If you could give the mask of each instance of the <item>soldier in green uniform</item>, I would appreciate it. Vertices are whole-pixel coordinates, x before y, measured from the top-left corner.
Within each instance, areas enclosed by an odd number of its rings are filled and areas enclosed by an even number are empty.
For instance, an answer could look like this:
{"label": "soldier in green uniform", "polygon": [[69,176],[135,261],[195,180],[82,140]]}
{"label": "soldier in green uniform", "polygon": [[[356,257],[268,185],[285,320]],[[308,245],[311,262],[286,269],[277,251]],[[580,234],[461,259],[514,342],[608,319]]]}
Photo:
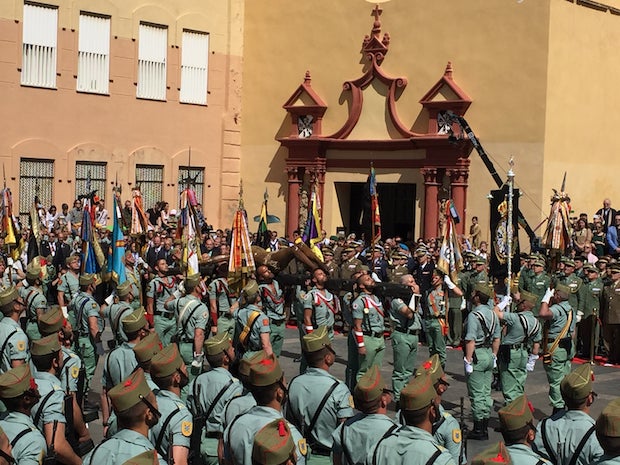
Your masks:
{"label": "soldier in green uniform", "polygon": [[208,307],[202,301],[202,282],[200,273],[187,276],[184,281],[185,296],[176,299],[172,298],[167,301],[164,306],[165,310],[173,313],[176,317],[177,327],[174,339],[178,344],[181,355],[186,366],[191,366],[189,374],[191,381],[202,372],[203,360],[203,344],[208,335],[208,331],[217,331],[217,327],[211,325]]}
{"label": "soldier in green uniform", "polygon": [[[143,370],[139,368],[128,377],[108,392],[112,405],[117,417],[120,430],[109,439],[100,444],[84,458],[83,465],[116,465],[124,462],[140,453],[153,450],[154,446],[148,438],[149,429],[158,423],[161,416],[155,396],[147,384]],[[167,462],[158,456],[159,465],[167,465]]]}
{"label": "soldier in green uniform", "polygon": [[555,463],[567,464],[571,463],[590,464],[603,455],[603,451],[594,433],[595,427],[595,421],[589,414],[590,408],[596,396],[592,389],[593,372],[589,363],[584,363],[568,374],[562,379],[560,387],[562,396],[568,409],[557,412],[552,416],[541,421],[538,425],[534,448],[539,454]]}
{"label": "soldier in green uniform", "polygon": [[[79,255],[75,254],[65,258],[65,264],[67,268],[66,272],[60,276],[59,283],[57,287],[57,297],[58,303],[67,317],[68,307],[72,300],[78,293],[80,289],[79,279],[80,265],[80,260]],[[73,327],[75,327],[75,317],[73,314],[69,319]]]}
{"label": "soldier in green uniform", "polygon": [[340,268],[334,259],[334,252],[329,247],[325,247],[321,249],[324,259],[325,268],[327,269],[330,279],[340,279]]}
{"label": "soldier in green uniform", "polygon": [[410,382],[401,392],[401,415],[404,425],[381,439],[376,447],[372,460],[372,464],[409,465],[423,465],[431,463],[438,465],[456,465],[457,463],[447,450],[436,442],[432,434],[432,426],[438,419],[440,415],[437,403],[437,395],[433,385],[430,373],[426,372],[414,377]]}
{"label": "soldier in green uniform", "polygon": [[149,438],[161,456],[167,458],[168,463],[173,463],[177,465],[187,465],[193,424],[192,414],[181,399],[181,390],[188,385],[189,379],[186,366],[176,345],[171,343],[151,359],[151,376],[160,389],[156,394],[158,409],[161,414],[160,421],[149,430]]}
{"label": "soldier in green uniform", "polygon": [[406,264],[408,256],[403,253],[397,251],[392,254],[393,265],[388,271],[388,281],[395,283],[400,283],[402,277],[409,273]]}
{"label": "soldier in green uniform", "polygon": [[608,403],[601,413],[596,423],[596,432],[597,438],[605,454],[594,464],[598,465],[615,465],[620,464],[620,399],[617,398]]}
{"label": "soldier in green uniform", "polygon": [[163,349],[163,345],[156,332],[151,332],[137,343],[133,348],[134,353],[139,367],[144,371],[144,376],[149,387],[155,394],[159,389],[157,385],[152,380],[150,372],[152,358]]}
{"label": "soldier in green uniform", "polygon": [[353,416],[353,399],[349,390],[344,383],[329,373],[329,369],[335,362],[335,353],[331,346],[331,342],[326,326],[320,326],[314,331],[302,337],[302,349],[309,366],[306,372],[292,379],[288,386],[288,400],[286,412],[286,418],[295,425],[305,438],[309,447],[306,459],[308,464],[331,464],[330,455],[333,443],[332,434],[339,423]]}
{"label": "soldier in green uniform", "polygon": [[142,278],[140,272],[135,263],[135,258],[131,250],[127,250],[124,256],[125,262],[125,267],[126,281],[130,282],[131,292],[133,299],[129,302],[133,309],[138,309],[140,306],[144,306],[142,292]]}
{"label": "soldier in green uniform", "polygon": [[501,382],[505,406],[524,393],[526,379],[528,370],[532,371],[535,363],[539,357],[540,343],[542,335],[540,323],[531,311],[538,300],[537,296],[527,291],[520,291],[515,297],[516,312],[505,311],[511,300],[505,298],[492,309],[504,328],[498,353],[498,369]]}
{"label": "soldier in green uniform", "polygon": [[394,394],[394,401],[399,402],[400,392],[412,376],[416,360],[419,337],[422,326],[417,307],[420,296],[420,291],[412,275],[407,274],[401,277],[400,283],[409,287],[414,295],[411,302],[405,302],[399,298],[391,299],[389,311],[389,316],[392,326],[393,369],[392,378],[392,387]]}
{"label": "soldier in green uniform", "polygon": [[570,372],[572,345],[572,336],[575,326],[574,316],[575,311],[570,306],[567,300],[570,291],[568,287],[558,284],[554,292],[548,289],[542,299],[539,317],[547,322],[544,329],[547,333],[546,338],[547,345],[543,349],[543,362],[549,384],[549,396],[554,412],[564,409],[565,404],[560,391],[560,384],[565,375]]}
{"label": "soldier in green uniform", "polygon": [[254,352],[263,350],[270,356],[273,352],[269,336],[270,330],[270,326],[269,319],[258,306],[260,299],[259,289],[256,281],[250,280],[246,285],[241,292],[240,308],[235,315],[236,324],[235,335],[235,347],[237,354],[246,357],[252,356]]}
{"label": "soldier in green uniform", "polygon": [[549,275],[544,271],[545,263],[541,257],[533,261],[532,268],[534,273],[526,290],[538,297],[538,303],[532,310],[535,316],[539,315],[541,300],[549,286],[551,281]]}
{"label": "soldier in green uniform", "polygon": [[349,281],[363,263],[355,257],[355,248],[348,246],[343,250],[342,255],[342,262],[340,266],[340,274],[341,278]]}
{"label": "soldier in green uniform", "polygon": [[380,299],[373,294],[375,286],[375,282],[371,276],[367,274],[359,277],[356,283],[361,294],[351,303],[353,322],[353,330],[358,348],[358,352],[359,368],[357,374],[357,380],[373,365],[381,366],[383,361],[385,350],[384,332],[385,328],[385,313]]}
{"label": "soldier in green uniform", "polygon": [[500,441],[500,442],[494,444],[483,451],[472,459],[471,465],[496,465],[500,464],[507,465],[514,465],[504,443]]}
{"label": "soldier in green uniform", "polygon": [[167,276],[168,266],[165,258],[161,258],[156,261],[155,270],[157,274],[148,284],[147,288],[146,297],[147,303],[146,307],[147,313],[147,320],[152,327],[154,327],[165,347],[170,344],[177,329],[176,321],[174,311],[164,309],[164,303],[174,294],[176,287],[175,277],[171,276]]}
{"label": "soldier in green uniform", "polygon": [[550,463],[531,449],[536,435],[536,430],[533,421],[532,409],[526,397],[523,393],[501,409],[498,413],[501,433],[505,442],[508,451],[513,461],[521,465],[549,465]]}
{"label": "soldier in green uniform", "polygon": [[532,269],[532,264],[535,259],[532,255],[524,257],[523,256],[522,265],[519,272],[518,290],[521,291],[526,290],[530,288],[530,283],[534,273]]}
{"label": "soldier in green uniform", "polygon": [[340,312],[339,302],[337,297],[324,287],[329,277],[325,273],[321,268],[316,268],[312,274],[312,280],[314,287],[306,293],[304,301],[304,323],[305,333],[309,334],[313,332],[315,328],[322,326],[326,327],[330,340],[333,340],[334,335],[333,328],[335,320],[335,315]]}
{"label": "soldier in green uniform", "polygon": [[333,461],[334,465],[366,463],[369,458],[371,458],[377,444],[381,438],[395,430],[399,426],[387,416],[387,408],[392,399],[391,392],[386,387],[379,369],[375,364],[362,376],[356,386],[353,393],[355,406],[360,412],[340,424],[332,434],[333,446]]}
{"label": "soldier in green uniform", "polygon": [[585,279],[586,275],[585,276],[585,271],[583,268],[587,260],[584,256],[578,255],[573,258],[575,265],[575,274],[578,278]]}
{"label": "soldier in green uniform", "polygon": [[100,306],[95,300],[93,296],[97,286],[101,282],[98,276],[93,274],[85,274],[80,276],[79,280],[80,284],[80,291],[72,300],[70,304],[70,311],[74,315],[76,322],[74,329],[78,333],[78,338],[75,342],[76,346],[76,352],[82,360],[86,371],[86,379],[84,385],[84,394],[89,393],[89,386],[96,369],[98,357],[103,354],[103,347],[101,341],[101,335],[104,329],[105,324],[101,314]]}
{"label": "soldier in green uniform", "polygon": [[[53,446],[59,461],[65,464],[74,465],[81,465],[81,458],[74,452],[66,438],[67,420],[64,414],[64,394],[62,390],[60,380],[56,377],[62,364],[62,353],[57,335],[51,335],[33,342],[31,346],[32,362],[36,368],[35,379],[38,392],[40,396],[39,400],[32,409],[31,413],[35,426],[43,433],[48,447]],[[90,440],[90,434],[86,437],[80,438],[80,442]],[[71,423],[73,418],[68,419]]]}
{"label": "soldier in green uniform", "polygon": [[123,318],[131,314],[135,309],[133,304],[135,296],[133,293],[133,287],[130,281],[127,280],[117,286],[116,293],[118,301],[111,304],[104,309],[104,317],[107,318],[114,337],[114,341],[113,345],[119,345],[128,340],[127,336],[124,332],[121,322]]}
{"label": "soldier in green uniform", "polygon": [[464,292],[464,298],[470,303],[472,298],[476,284],[485,285],[489,282],[488,275],[486,269],[486,258],[476,255],[472,260],[472,264],[473,268],[465,282],[467,286],[466,290]]}
{"label": "soldier in green uniform", "polygon": [[[466,300],[464,297],[464,292],[458,293],[453,289],[448,289],[448,326],[449,328],[446,340],[447,344],[453,347],[460,347],[462,341],[463,323],[463,313],[466,309]],[[466,272],[458,272],[456,285],[462,292],[469,276]]]}
{"label": "soldier in green uniform", "polygon": [[26,279],[28,286],[20,287],[19,292],[26,305],[26,317],[27,321],[26,328],[26,333],[31,341],[38,339],[42,336],[38,331],[37,318],[47,310],[47,300],[42,288],[42,270],[36,261],[31,261],[26,268]]}
{"label": "soldier in green uniform", "polygon": [[235,322],[234,315],[238,308],[238,304],[231,291],[228,284],[228,267],[227,263],[222,263],[216,270],[216,278],[211,281],[208,287],[208,291],[211,317],[213,324],[217,326],[217,333],[228,332],[231,339],[234,339]]}
{"label": "soldier in green uniform", "polygon": [[278,282],[273,279],[274,275],[266,265],[260,265],[256,270],[263,311],[269,319],[270,323],[270,336],[271,344],[274,354],[279,357],[281,353],[284,339],[284,335],[286,316],[284,305],[284,294]]}
{"label": "soldier in green uniform", "polygon": [[608,364],[616,364],[620,363],[620,264],[613,264],[609,267],[613,283],[605,287],[604,291],[602,316],[603,334],[608,352]]}
{"label": "soldier in green uniform", "polygon": [[0,422],[0,426],[11,442],[12,450],[12,456],[18,465],[41,465],[47,450],[45,438],[32,421],[31,414],[32,407],[36,404],[40,396],[28,365],[26,364],[9,370],[0,376],[0,398],[8,410],[8,414]]}
{"label": "soldier in green uniform", "polygon": [[19,324],[19,318],[25,307],[23,299],[20,297],[16,288],[11,286],[0,290],[0,307],[3,317],[0,321],[0,355],[0,373],[4,373],[10,369],[22,364],[28,363],[30,356],[28,350],[28,339],[26,335]]}
{"label": "soldier in green uniform", "polygon": [[347,335],[347,365],[345,373],[345,382],[351,391],[355,386],[357,381],[357,373],[359,368],[358,349],[358,345],[353,327],[353,318],[351,304],[359,295],[357,287],[357,280],[362,274],[366,274],[369,270],[367,266],[362,265],[358,271],[352,275],[351,280],[354,282],[353,289],[343,294],[341,298],[342,305],[341,309],[342,311],[343,319],[350,328]]}
{"label": "soldier in green uniform", "polygon": [[[251,386],[249,378],[251,366],[263,360],[266,356],[265,352],[261,350],[254,353],[251,357],[243,358],[238,361],[237,375],[243,386],[243,391],[240,395],[229,400],[224,409],[222,421],[222,427],[224,431],[237,416],[241,415],[257,405],[251,391]],[[222,457],[220,456],[220,463],[222,463]]]}
{"label": "soldier in green uniform", "polygon": [[464,364],[468,393],[470,399],[474,426],[469,438],[476,440],[488,440],[488,422],[493,401],[491,395],[492,372],[496,366],[497,354],[499,347],[501,326],[497,317],[488,304],[492,301],[493,290],[490,286],[477,283],[474,289],[472,300],[472,309],[467,318],[466,335],[465,333]]}
{"label": "soldier in green uniform", "polygon": [[578,309],[580,304],[579,303],[581,296],[581,291],[583,284],[583,279],[579,278],[575,273],[575,261],[569,258],[563,258],[563,262],[564,266],[563,271],[556,281],[570,288],[570,293],[568,301],[572,309]]}
{"label": "soldier in green uniform", "polygon": [[[598,346],[599,332],[598,319],[600,316],[600,312],[603,295],[604,286],[603,282],[599,276],[599,271],[594,265],[583,266],[587,276],[581,289],[579,304],[577,311],[577,329],[578,333],[577,337],[581,344],[580,356],[588,360],[592,356],[596,355],[596,349]],[[574,311],[576,307],[571,307]]]}
{"label": "soldier in green uniform", "polygon": [[[252,465],[252,450],[255,434],[264,426],[274,420],[283,419],[281,410],[282,404],[285,399],[287,390],[283,372],[276,357],[272,354],[251,365],[250,369],[249,382],[257,404],[245,413],[238,416],[228,425],[224,432],[223,442],[224,450],[224,460],[240,465]],[[297,464],[305,465],[305,457],[307,449],[305,440],[294,425],[288,424],[292,433],[296,451]]]}
{"label": "soldier in green uniform", "polygon": [[[197,377],[189,386],[188,405],[194,419],[194,427],[200,428],[200,457],[205,465],[215,465],[219,464],[218,455],[218,443],[223,433],[223,419],[224,409],[229,400],[240,395],[243,389],[242,385],[238,379],[232,376],[229,370],[235,359],[234,350],[228,332],[224,331],[208,339],[204,344],[204,351],[208,362],[211,369]],[[197,417],[201,419],[201,424],[196,424]]]}
{"label": "soldier in green uniform", "polygon": [[255,465],[292,465],[296,463],[295,445],[293,441],[293,437],[290,429],[284,420],[275,420],[260,429],[255,437],[252,452],[252,463]]}

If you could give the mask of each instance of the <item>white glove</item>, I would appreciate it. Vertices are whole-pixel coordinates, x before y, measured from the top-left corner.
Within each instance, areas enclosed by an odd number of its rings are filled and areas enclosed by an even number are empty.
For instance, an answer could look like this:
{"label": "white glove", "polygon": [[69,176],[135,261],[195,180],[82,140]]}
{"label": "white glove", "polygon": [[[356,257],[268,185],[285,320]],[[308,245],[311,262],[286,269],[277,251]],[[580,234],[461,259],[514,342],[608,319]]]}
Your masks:
{"label": "white glove", "polygon": [[465,372],[467,375],[473,373],[473,368],[474,370],[473,363],[467,361],[467,360],[464,356],[463,362],[464,360],[464,368]]}
{"label": "white glove", "polygon": [[499,311],[504,311],[504,309],[508,306],[509,306],[512,301],[512,298],[508,295],[507,295],[502,298],[502,299],[497,305],[497,307],[501,310]]}
{"label": "white glove", "polygon": [[105,302],[108,306],[112,305],[114,301],[115,293],[113,292],[104,300]]}
{"label": "white glove", "polygon": [[68,317],[68,313],[67,306],[62,306],[61,308],[64,318],[67,319]]}
{"label": "white glove", "polygon": [[526,365],[526,369],[529,373],[530,372],[534,371],[535,364],[539,357],[539,356],[534,354],[530,354],[528,358],[528,361]]}
{"label": "white glove", "polygon": [[416,294],[414,293],[411,298],[409,303],[408,306],[411,310],[415,312],[417,309],[417,305],[421,296],[420,294]]}
{"label": "white glove", "polygon": [[497,357],[494,353],[492,356],[493,360],[493,367],[494,369],[497,368]]}
{"label": "white glove", "polygon": [[12,266],[14,264],[14,260],[10,257],[8,257],[7,260],[7,264],[8,266]]}
{"label": "white glove", "polygon": [[467,307],[467,302],[465,298],[462,298],[462,301],[460,306],[460,310],[465,310]]}
{"label": "white glove", "polygon": [[193,355],[193,359],[190,366],[198,368],[202,367],[203,363],[204,354],[202,353],[195,353],[194,351]]}
{"label": "white glove", "polygon": [[444,281],[447,286],[450,290],[452,290],[457,287],[456,286],[452,281],[448,275],[445,275],[444,277]]}
{"label": "white glove", "polygon": [[550,299],[554,296],[554,290],[549,288],[546,291],[544,296],[541,301],[547,304],[549,304]]}
{"label": "white glove", "polygon": [[577,311],[576,318],[576,322],[579,323],[581,321],[584,314],[582,311]]}

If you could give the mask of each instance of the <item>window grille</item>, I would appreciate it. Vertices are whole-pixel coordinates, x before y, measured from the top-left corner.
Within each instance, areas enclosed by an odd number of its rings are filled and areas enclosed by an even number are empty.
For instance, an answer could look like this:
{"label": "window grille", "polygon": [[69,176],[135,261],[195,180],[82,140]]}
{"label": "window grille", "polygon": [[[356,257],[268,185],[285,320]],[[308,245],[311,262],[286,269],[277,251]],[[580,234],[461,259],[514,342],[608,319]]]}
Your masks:
{"label": "window grille", "polygon": [[75,192],[76,196],[85,195],[96,190],[99,197],[105,199],[107,176],[107,162],[102,162],[76,161],[75,170]]}
{"label": "window grille", "polygon": [[181,166],[179,169],[178,183],[177,183],[179,195],[186,186],[187,185],[188,177],[190,178],[191,188],[196,192],[196,196],[199,203],[203,203],[204,181],[204,168]]}
{"label": "window grille", "polygon": [[[47,211],[52,204],[54,180],[54,160],[21,158],[20,163],[19,192],[19,216],[22,225],[29,226],[29,212],[33,205],[36,196],[38,196],[40,202]],[[12,209],[15,215],[15,204]]]}
{"label": "window grille", "polygon": [[164,169],[163,165],[136,165],[136,181],[135,185],[140,188],[143,201],[143,206],[145,210],[155,206],[157,202],[162,201],[163,189],[163,179]]}

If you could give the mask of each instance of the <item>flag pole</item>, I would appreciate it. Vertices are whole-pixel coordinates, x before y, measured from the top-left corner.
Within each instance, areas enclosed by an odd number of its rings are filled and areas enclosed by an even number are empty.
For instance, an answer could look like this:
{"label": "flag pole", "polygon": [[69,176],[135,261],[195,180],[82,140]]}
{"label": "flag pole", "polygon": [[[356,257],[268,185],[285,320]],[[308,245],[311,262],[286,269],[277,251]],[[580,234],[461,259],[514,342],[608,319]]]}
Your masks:
{"label": "flag pole", "polygon": [[508,214],[506,231],[507,233],[507,288],[506,296],[510,296],[511,283],[512,279],[512,264],[513,256],[512,258],[513,240],[513,208],[514,186],[514,179],[515,175],[513,170],[514,162],[512,156],[509,162],[510,167],[507,174],[508,178]]}

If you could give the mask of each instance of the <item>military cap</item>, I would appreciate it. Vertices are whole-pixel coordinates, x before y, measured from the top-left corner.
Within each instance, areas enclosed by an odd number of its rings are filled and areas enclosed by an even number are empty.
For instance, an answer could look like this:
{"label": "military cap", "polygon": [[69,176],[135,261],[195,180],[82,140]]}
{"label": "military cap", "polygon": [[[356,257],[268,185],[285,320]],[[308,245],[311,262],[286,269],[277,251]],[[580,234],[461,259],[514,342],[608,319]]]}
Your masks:
{"label": "military cap", "polygon": [[54,334],[58,331],[65,325],[66,321],[61,309],[59,305],[52,305],[48,311],[38,316],[38,328],[40,333],[44,336]]}
{"label": "military cap", "polygon": [[133,348],[136,358],[139,363],[142,363],[151,361],[154,355],[158,353],[163,349],[163,345],[157,333],[156,332],[152,332],[138,342]]}
{"label": "military cap", "polygon": [[204,350],[206,354],[210,356],[219,354],[223,352],[231,346],[232,342],[229,335],[227,331],[223,331],[211,337],[204,342]]}
{"label": "military cap", "polygon": [[[147,383],[142,369],[138,368],[125,379],[108,391],[108,395],[115,411],[120,412],[124,411],[138,404],[142,398],[146,398],[152,392]],[[177,347],[173,343],[171,346]]]}
{"label": "military cap", "polygon": [[338,241],[341,237],[342,239],[342,236],[332,235],[328,238],[332,241]]}
{"label": "military cap", "polygon": [[356,399],[367,402],[371,402],[379,398],[385,390],[385,384],[380,371],[377,365],[372,365],[360,378],[354,389],[354,394]]}
{"label": "military cap", "polygon": [[41,277],[42,269],[40,265],[35,261],[33,260],[27,265],[26,272],[26,279],[30,281],[33,281],[40,278]]}
{"label": "military cap", "polygon": [[146,310],[141,306],[135,310],[130,314],[121,320],[123,331],[128,334],[136,332],[148,325],[144,314]]}
{"label": "military cap", "polygon": [[117,286],[116,291],[117,294],[119,298],[122,298],[128,295],[132,290],[132,286],[131,281],[127,280]]}
{"label": "military cap", "polygon": [[310,333],[303,336],[301,342],[302,350],[307,353],[317,352],[327,346],[331,346],[331,342],[328,335],[327,326],[319,326],[316,330]]}
{"label": "military cap", "polygon": [[31,373],[29,364],[23,364],[11,369],[0,375],[0,398],[5,399],[13,398],[21,396],[26,391],[38,388]]}
{"label": "military cap", "polygon": [[146,451],[125,461],[122,465],[159,465],[159,460],[157,451],[154,449],[152,450]]}
{"label": "military cap", "polygon": [[569,399],[576,401],[583,401],[592,391],[593,372],[589,363],[584,363],[565,376],[560,383],[561,392],[563,397]]}
{"label": "military cap", "polygon": [[72,263],[74,261],[79,260],[80,256],[76,254],[72,254],[74,255],[71,255],[65,259],[65,264],[68,265]]}
{"label": "military cap", "polygon": [[534,261],[532,265],[535,266],[545,267],[546,265],[546,264],[544,260],[539,258],[535,260]]}
{"label": "military cap", "polygon": [[88,273],[80,275],[79,280],[79,285],[82,286],[86,286],[92,284],[98,285],[101,281],[97,275],[95,274],[89,274]]}
{"label": "military cap", "polygon": [[519,292],[521,300],[526,301],[532,304],[532,305],[536,305],[538,302],[539,297],[534,294],[524,290],[523,290]]}
{"label": "military cap", "polygon": [[260,350],[248,357],[243,357],[239,362],[238,374],[241,379],[249,380],[251,366],[266,357],[266,353],[262,350]]}
{"label": "military cap", "polygon": [[353,252],[356,250],[352,247],[348,246],[343,249],[342,253],[348,253]]}
{"label": "military cap", "polygon": [[258,431],[254,437],[252,456],[252,463],[259,465],[279,465],[285,462],[294,456],[295,446],[290,429],[286,421],[283,418],[274,420],[263,427]]}
{"label": "military cap", "polygon": [[474,262],[476,265],[481,264],[486,265],[487,261],[484,257],[477,255],[475,259],[474,258]]}
{"label": "military cap", "polygon": [[163,378],[172,374],[184,364],[176,344],[169,344],[151,358],[151,367],[150,372],[153,378]]}
{"label": "military cap", "polygon": [[392,255],[393,260],[394,259],[408,259],[408,256],[404,253],[397,252]]}
{"label": "military cap", "polygon": [[435,354],[421,364],[416,373],[416,376],[426,373],[430,374],[432,383],[434,386],[441,379],[444,373],[438,354]]}
{"label": "military cap", "polygon": [[356,267],[355,273],[364,272],[368,273],[370,272],[370,268],[366,265],[361,264]]}
{"label": "military cap", "polygon": [[324,256],[328,255],[329,256],[334,256],[334,253],[332,249],[327,247],[323,247],[321,250],[321,252]]}
{"label": "military cap", "polygon": [[615,263],[609,266],[610,273],[619,273],[620,271],[620,263]]}
{"label": "military cap", "polygon": [[186,277],[184,281],[186,290],[187,289],[194,288],[199,285],[201,280],[201,276],[200,273],[196,273],[186,276]]}
{"label": "military cap", "polygon": [[469,251],[464,251],[462,254],[463,257],[468,259],[472,259],[476,257],[476,255],[474,252],[467,250]]}
{"label": "military cap", "polygon": [[494,444],[473,458],[471,465],[481,465],[504,464],[510,465],[513,463],[503,441],[498,443]]}
{"label": "military cap", "polygon": [[19,296],[17,289],[13,286],[3,288],[0,292],[0,306],[4,306],[9,304],[16,300]]}
{"label": "military cap", "polygon": [[576,261],[585,262],[586,260],[586,258],[584,256],[578,255],[576,256],[575,256],[573,260],[576,262]]}
{"label": "military cap", "polygon": [[415,256],[418,257],[424,256],[428,254],[428,252],[426,248],[419,248],[415,250]]}
{"label": "military cap", "polygon": [[598,264],[601,263],[608,264],[610,260],[605,256],[603,256],[598,259],[596,263]]}
{"label": "military cap", "polygon": [[574,260],[570,259],[571,258],[567,258],[563,261],[564,263],[564,265],[570,267],[574,267],[575,265],[575,264]]}
{"label": "military cap", "polygon": [[364,245],[364,244],[361,240],[355,241],[355,240],[350,243],[355,247],[359,247]]}
{"label": "military cap", "polygon": [[557,283],[555,287],[555,290],[565,294],[568,296],[572,293],[570,287],[566,285]]}
{"label": "military cap", "polygon": [[490,285],[481,283],[476,283],[474,286],[474,290],[488,297],[493,297],[493,293],[494,293],[493,289]]}
{"label": "military cap", "polygon": [[257,282],[254,280],[249,280],[248,282],[242,290],[242,292],[246,297],[249,301],[255,298],[258,293],[259,290]]}
{"label": "military cap", "polygon": [[418,376],[414,376],[401,392],[400,401],[401,408],[406,411],[416,411],[428,407],[437,395],[436,391],[434,387],[430,373],[424,372]]}
{"label": "military cap", "polygon": [[527,425],[533,425],[533,417],[529,402],[525,394],[523,394],[516,398],[509,404],[500,409],[498,413],[499,417],[500,427],[503,432],[514,431],[519,429]]}
{"label": "military cap", "polygon": [[385,253],[385,251],[384,247],[380,246],[381,245],[377,245],[373,248],[373,252],[378,252]]}
{"label": "military cap", "polygon": [[607,404],[596,421],[596,430],[597,436],[601,436],[611,438],[616,438],[620,437],[620,398],[616,398]]}
{"label": "military cap", "polygon": [[30,351],[33,356],[42,356],[51,354],[57,352],[61,349],[58,337],[56,334],[51,334],[47,336],[37,340],[33,340],[31,344]]}
{"label": "military cap", "polygon": [[259,387],[270,386],[282,379],[283,375],[282,369],[276,357],[272,354],[251,365],[250,370],[249,379],[251,386]]}
{"label": "military cap", "polygon": [[588,272],[591,271],[599,273],[598,272],[600,271],[594,265],[590,264],[587,264],[583,266],[583,270]]}

